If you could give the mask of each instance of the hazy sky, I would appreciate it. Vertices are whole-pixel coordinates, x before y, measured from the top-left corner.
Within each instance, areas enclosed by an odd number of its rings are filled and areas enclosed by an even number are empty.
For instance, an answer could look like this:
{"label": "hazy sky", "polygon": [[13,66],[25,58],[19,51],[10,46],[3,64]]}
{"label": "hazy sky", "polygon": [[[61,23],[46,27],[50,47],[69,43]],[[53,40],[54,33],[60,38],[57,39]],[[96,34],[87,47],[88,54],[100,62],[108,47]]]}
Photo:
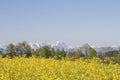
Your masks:
{"label": "hazy sky", "polygon": [[118,0],[0,0],[0,44],[5,43],[24,41],[35,42],[49,42],[62,41],[68,43],[66,44],[75,45],[81,45],[85,43],[89,43],[91,45],[100,46],[119,45],[120,47],[120,1]]}

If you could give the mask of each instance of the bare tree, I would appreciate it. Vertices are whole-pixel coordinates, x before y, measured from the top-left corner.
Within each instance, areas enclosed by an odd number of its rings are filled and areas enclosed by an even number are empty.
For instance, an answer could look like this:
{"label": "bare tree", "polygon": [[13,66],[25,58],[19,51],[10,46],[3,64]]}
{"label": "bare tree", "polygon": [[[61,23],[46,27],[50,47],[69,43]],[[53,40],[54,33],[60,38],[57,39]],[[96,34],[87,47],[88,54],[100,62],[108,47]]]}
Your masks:
{"label": "bare tree", "polygon": [[84,52],[86,57],[87,56],[89,55],[89,52],[91,48],[89,44],[84,44],[82,47],[83,54]]}

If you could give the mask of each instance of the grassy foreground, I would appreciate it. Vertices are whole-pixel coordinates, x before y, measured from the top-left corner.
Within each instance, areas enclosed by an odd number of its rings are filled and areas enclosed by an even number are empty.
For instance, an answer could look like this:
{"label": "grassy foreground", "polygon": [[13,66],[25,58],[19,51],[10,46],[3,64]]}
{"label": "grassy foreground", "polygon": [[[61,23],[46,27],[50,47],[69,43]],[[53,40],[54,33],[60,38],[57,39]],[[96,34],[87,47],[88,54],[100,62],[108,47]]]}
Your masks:
{"label": "grassy foreground", "polygon": [[116,64],[103,64],[101,60],[97,58],[91,59],[84,59],[82,58],[78,60],[74,61],[66,60],[61,60],[47,59],[33,58],[35,57],[27,58],[19,58],[17,57],[12,59],[6,58],[0,58],[0,80],[119,80],[120,78],[120,65]]}

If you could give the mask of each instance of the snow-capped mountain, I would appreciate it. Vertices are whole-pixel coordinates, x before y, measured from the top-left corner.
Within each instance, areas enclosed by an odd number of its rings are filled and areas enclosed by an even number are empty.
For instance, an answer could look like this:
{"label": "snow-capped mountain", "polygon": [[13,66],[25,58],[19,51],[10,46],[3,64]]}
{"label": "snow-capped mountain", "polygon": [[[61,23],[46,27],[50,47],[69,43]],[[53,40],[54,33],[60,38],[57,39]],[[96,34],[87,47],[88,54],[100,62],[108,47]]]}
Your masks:
{"label": "snow-capped mountain", "polygon": [[[28,42],[28,43],[31,47],[32,49],[36,50],[41,47],[44,46],[48,46],[46,45],[50,46],[55,49],[59,49],[62,50],[64,48],[65,51],[71,50],[75,50],[79,48],[80,46],[79,47],[75,47],[68,45],[64,42],[57,41],[54,43],[47,43],[43,42],[37,43]],[[102,49],[107,50],[108,48],[112,50],[119,50],[119,47],[117,46],[103,47],[97,47],[92,45],[91,47],[93,48],[98,52],[102,50]],[[7,47],[7,45],[0,45],[0,51],[5,52]],[[14,43],[13,42],[13,44],[14,44]],[[16,44],[15,43],[15,45],[16,45]]]}
{"label": "snow-capped mountain", "polygon": [[116,47],[111,46],[109,47],[95,47],[94,49],[98,52],[103,51],[104,49],[105,52],[110,51],[118,51],[119,49],[120,48],[116,46]]}
{"label": "snow-capped mountain", "polygon": [[52,48],[57,49],[63,50],[61,49],[65,48],[63,49],[67,50],[69,49],[69,46],[63,42],[56,41],[58,42],[55,43],[50,45]]}
{"label": "snow-capped mountain", "polygon": [[46,45],[50,46],[55,49],[60,49],[61,51],[64,47],[64,50],[68,50],[73,49],[76,47],[69,46],[65,43],[63,42],[57,41],[54,43],[42,43],[44,42],[38,43],[33,44],[35,43],[29,43],[29,44],[31,47],[32,48],[35,50],[43,46],[47,46]]}
{"label": "snow-capped mountain", "polygon": [[0,45],[0,52],[5,53],[6,53],[6,51],[7,45]]}

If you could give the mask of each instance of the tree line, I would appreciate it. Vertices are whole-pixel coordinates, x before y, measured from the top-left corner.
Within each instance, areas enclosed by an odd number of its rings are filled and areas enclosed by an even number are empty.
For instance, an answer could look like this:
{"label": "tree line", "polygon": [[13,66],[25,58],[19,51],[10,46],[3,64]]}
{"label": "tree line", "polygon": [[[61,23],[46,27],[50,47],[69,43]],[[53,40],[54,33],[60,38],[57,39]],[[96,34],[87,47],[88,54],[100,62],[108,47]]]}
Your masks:
{"label": "tree line", "polygon": [[8,56],[9,58],[13,58],[17,56],[18,57],[24,57],[28,58],[34,56],[37,58],[53,58],[58,60],[63,59],[69,58],[75,60],[73,59],[78,59],[82,57],[85,58],[89,58],[98,57],[102,59],[105,59],[109,61],[110,60],[112,60],[117,63],[120,63],[120,49],[118,50],[112,50],[110,47],[106,48],[102,48],[101,51],[98,52],[88,44],[86,44],[79,48],[75,50],[71,50],[65,51],[64,48],[62,50],[58,49],[55,49],[48,45],[49,46],[43,46],[39,48],[36,50],[35,50],[32,48],[31,47],[26,41],[22,41],[24,42],[19,43],[16,45],[15,45],[11,43],[7,46],[6,53],[2,53],[2,50],[0,53],[1,54],[3,58]]}

